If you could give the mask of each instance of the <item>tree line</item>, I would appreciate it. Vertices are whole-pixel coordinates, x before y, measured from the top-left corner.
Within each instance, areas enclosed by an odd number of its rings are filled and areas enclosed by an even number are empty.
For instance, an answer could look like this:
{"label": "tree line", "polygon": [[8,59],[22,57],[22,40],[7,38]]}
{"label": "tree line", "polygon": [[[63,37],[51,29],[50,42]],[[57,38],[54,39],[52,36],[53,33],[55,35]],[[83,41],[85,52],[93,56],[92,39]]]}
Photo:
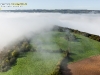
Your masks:
{"label": "tree line", "polygon": [[66,30],[68,30],[73,33],[79,34],[89,38],[100,42],[100,36],[98,35],[92,34],[85,32],[84,32],[77,30],[69,28],[57,26],[55,26],[53,30],[57,30],[61,32],[66,32]]}
{"label": "tree line", "polygon": [[29,40],[27,39],[23,39],[23,40],[16,43],[9,47],[7,47],[3,48],[3,49],[0,53],[0,72],[4,72],[9,70],[11,67],[12,66],[15,64],[18,57],[26,52],[31,51],[35,50],[34,49],[33,50]]}

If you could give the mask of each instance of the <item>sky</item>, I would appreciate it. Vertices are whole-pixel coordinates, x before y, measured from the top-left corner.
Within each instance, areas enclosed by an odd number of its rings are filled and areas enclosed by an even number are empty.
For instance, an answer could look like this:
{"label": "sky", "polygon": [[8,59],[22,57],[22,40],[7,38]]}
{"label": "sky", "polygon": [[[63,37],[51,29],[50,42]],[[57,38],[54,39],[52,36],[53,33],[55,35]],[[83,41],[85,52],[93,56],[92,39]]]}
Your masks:
{"label": "sky", "polygon": [[0,3],[27,3],[27,6],[17,7],[1,7],[0,5],[1,10],[8,10],[23,9],[81,9],[96,10],[100,10],[100,0],[15,0],[17,1],[11,0],[0,0]]}

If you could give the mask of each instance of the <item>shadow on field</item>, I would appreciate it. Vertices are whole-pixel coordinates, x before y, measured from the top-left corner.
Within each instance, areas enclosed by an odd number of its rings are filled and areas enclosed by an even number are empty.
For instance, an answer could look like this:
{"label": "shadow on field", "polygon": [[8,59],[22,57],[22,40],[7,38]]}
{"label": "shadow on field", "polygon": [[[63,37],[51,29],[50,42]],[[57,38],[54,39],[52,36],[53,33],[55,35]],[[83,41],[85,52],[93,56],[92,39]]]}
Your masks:
{"label": "shadow on field", "polygon": [[67,56],[68,62],[73,62],[75,60],[71,57],[69,57],[73,55],[73,56],[77,54],[74,53],[69,53],[70,56]]}
{"label": "shadow on field", "polygon": [[26,57],[26,53],[23,54],[23,53],[19,55],[18,58],[21,58]]}
{"label": "shadow on field", "polygon": [[60,75],[72,75],[71,71],[70,68],[69,70],[67,66],[68,60],[69,59],[65,57],[62,61],[60,67]]}
{"label": "shadow on field", "polygon": [[60,65],[60,71],[61,75],[72,75],[72,74],[71,70],[67,67],[69,65],[67,63],[74,60],[72,59],[74,58],[69,57],[72,55],[77,55],[73,53],[67,53],[66,57],[64,57],[64,59],[62,61]]}

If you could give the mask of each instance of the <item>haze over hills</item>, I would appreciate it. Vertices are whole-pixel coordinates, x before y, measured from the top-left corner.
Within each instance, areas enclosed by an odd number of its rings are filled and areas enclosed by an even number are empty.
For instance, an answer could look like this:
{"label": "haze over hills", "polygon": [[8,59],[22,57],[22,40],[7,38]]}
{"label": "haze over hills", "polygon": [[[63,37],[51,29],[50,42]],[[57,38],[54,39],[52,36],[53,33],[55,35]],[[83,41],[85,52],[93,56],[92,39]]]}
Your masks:
{"label": "haze over hills", "polygon": [[100,10],[84,10],[86,9],[82,10],[82,9],[80,10],[76,9],[78,10],[73,9],[75,10],[71,9],[73,10],[69,9],[49,9],[51,10],[45,9],[30,9],[26,10],[20,9],[22,10],[17,9],[15,10],[0,10],[0,12],[30,12],[28,13],[33,12],[37,12],[46,13],[50,12],[48,13],[71,13],[69,14],[74,13],[78,13],[76,14],[81,13],[100,13]]}

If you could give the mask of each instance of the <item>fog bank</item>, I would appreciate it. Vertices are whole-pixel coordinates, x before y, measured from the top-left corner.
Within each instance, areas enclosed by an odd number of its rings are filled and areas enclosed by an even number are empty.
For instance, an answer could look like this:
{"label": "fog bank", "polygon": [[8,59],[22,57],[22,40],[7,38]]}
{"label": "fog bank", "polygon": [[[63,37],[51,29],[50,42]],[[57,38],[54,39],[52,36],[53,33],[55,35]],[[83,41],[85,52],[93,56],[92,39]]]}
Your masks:
{"label": "fog bank", "polygon": [[5,46],[7,45],[18,38],[19,38],[26,35],[31,32],[37,33],[35,32],[40,32],[45,29],[49,30],[55,25],[66,27],[72,28],[74,29],[78,29],[78,30],[90,33],[98,35],[100,35],[100,14],[68,14],[52,13],[0,13],[0,35],[1,33],[0,40],[0,49]]}

